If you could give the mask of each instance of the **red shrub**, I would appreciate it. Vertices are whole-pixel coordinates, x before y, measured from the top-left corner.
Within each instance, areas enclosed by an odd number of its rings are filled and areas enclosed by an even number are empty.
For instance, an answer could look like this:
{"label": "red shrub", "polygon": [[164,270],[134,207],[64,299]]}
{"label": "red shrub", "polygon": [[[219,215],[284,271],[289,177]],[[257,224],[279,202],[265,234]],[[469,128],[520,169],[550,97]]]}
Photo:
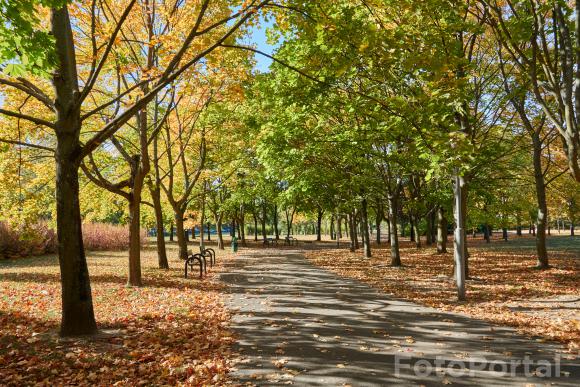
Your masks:
{"label": "red shrub", "polygon": [[23,226],[14,228],[4,222],[0,222],[0,259],[7,259],[16,258],[34,255],[39,255],[56,252],[57,244],[56,234],[45,222],[41,222],[28,226]]}
{"label": "red shrub", "polygon": [[[129,249],[129,230],[128,226],[117,225],[101,223],[85,223],[83,226],[83,238],[85,249],[93,251],[117,251]],[[140,236],[141,245],[145,244],[146,234],[142,229]]]}
{"label": "red shrub", "polygon": [[[57,251],[58,242],[56,232],[44,222],[40,222],[33,225],[17,227],[11,227],[8,223],[0,222],[0,259],[9,259],[53,253]],[[127,250],[129,246],[129,231],[127,226],[116,225],[100,223],[87,223],[83,225],[83,238],[85,249],[93,251],[114,251]],[[146,234],[143,229],[140,234],[141,245],[143,245],[146,239]]]}

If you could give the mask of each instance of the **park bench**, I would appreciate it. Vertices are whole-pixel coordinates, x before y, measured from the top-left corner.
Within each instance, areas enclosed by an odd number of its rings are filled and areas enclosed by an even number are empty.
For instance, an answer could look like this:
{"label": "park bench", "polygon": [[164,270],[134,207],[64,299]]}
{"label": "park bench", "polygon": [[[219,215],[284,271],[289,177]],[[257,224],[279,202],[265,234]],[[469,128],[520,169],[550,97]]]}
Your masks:
{"label": "park bench", "polygon": [[295,245],[297,243],[297,239],[291,236],[286,236],[285,239],[285,245]]}
{"label": "park bench", "polygon": [[274,238],[265,238],[263,242],[264,245],[269,246],[274,246],[272,245],[277,244],[277,240]]}

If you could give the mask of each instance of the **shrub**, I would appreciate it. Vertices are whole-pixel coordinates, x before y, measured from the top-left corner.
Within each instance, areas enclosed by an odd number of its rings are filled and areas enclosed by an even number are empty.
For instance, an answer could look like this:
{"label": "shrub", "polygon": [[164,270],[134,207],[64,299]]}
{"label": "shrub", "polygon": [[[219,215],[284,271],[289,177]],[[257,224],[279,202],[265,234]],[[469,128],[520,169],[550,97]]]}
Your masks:
{"label": "shrub", "polygon": [[[12,227],[8,224],[4,222],[0,222],[0,259],[9,259],[46,254],[55,253],[58,245],[56,232],[45,222],[40,222],[32,225]],[[127,250],[129,247],[129,230],[127,226],[116,225],[100,223],[87,223],[83,225],[83,238],[85,249],[92,251],[114,251]],[[143,229],[140,234],[140,240],[142,247],[146,239],[146,234]]]}
{"label": "shrub", "polygon": [[[114,251],[127,250],[129,247],[129,230],[128,226],[115,225],[103,223],[85,223],[83,226],[83,238],[85,249],[93,251]],[[142,246],[146,239],[146,234],[143,229],[140,234],[140,240]]]}
{"label": "shrub", "polygon": [[0,222],[0,259],[6,259],[17,258],[26,256],[47,254],[56,252],[57,242],[56,233],[45,222],[41,222],[31,225],[12,227],[8,223]]}

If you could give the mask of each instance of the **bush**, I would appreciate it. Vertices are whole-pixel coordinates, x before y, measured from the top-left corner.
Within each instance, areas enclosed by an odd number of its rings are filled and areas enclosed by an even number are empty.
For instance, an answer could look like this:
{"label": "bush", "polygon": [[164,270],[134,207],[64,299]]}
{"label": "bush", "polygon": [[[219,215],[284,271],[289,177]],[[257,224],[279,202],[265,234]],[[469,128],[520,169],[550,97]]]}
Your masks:
{"label": "bush", "polygon": [[[129,247],[129,230],[128,226],[124,226],[101,223],[85,223],[83,226],[83,238],[85,249],[92,251],[114,251],[127,250]],[[140,240],[142,247],[146,239],[146,234],[143,229],[140,234]]]}
{"label": "bush", "polygon": [[[9,259],[46,254],[55,253],[58,245],[56,232],[45,222],[41,222],[27,226],[11,227],[8,223],[0,222],[0,259]],[[129,230],[127,226],[116,225],[100,223],[87,223],[83,225],[83,238],[85,249],[92,251],[116,251],[127,250],[129,247]],[[143,229],[140,234],[140,241],[142,247],[146,239],[146,234]]]}
{"label": "bush", "polygon": [[56,233],[44,222],[40,222],[32,225],[16,227],[12,227],[4,222],[0,222],[0,259],[6,259],[17,258],[21,257],[46,254],[55,252],[57,247],[57,242]]}

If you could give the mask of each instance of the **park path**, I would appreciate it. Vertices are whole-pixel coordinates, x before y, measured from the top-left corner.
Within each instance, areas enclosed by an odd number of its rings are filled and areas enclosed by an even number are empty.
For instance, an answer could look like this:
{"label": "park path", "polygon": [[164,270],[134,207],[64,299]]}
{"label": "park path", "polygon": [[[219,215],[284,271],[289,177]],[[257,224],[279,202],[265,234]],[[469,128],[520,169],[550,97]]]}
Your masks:
{"label": "park path", "polygon": [[[443,312],[392,298],[360,282],[342,278],[309,263],[298,250],[264,249],[241,251],[235,259],[230,261],[221,277],[228,286],[230,294],[228,304],[234,313],[232,327],[238,338],[237,349],[242,356],[232,376],[242,384],[252,385],[347,386],[439,385],[520,386],[547,385],[580,386],[580,366],[576,360],[560,359],[560,377],[546,378],[523,375],[523,367],[513,368],[510,362],[528,358],[536,364],[541,360],[555,364],[551,371],[555,375],[560,346],[524,337],[509,328],[496,326],[458,314]],[[457,375],[447,367],[461,367],[457,360],[472,370],[471,375]],[[514,377],[502,375],[505,365],[517,371]],[[414,369],[428,373],[421,365],[434,367],[429,375],[416,375]],[[411,364],[417,364],[416,368],[407,368]]]}

